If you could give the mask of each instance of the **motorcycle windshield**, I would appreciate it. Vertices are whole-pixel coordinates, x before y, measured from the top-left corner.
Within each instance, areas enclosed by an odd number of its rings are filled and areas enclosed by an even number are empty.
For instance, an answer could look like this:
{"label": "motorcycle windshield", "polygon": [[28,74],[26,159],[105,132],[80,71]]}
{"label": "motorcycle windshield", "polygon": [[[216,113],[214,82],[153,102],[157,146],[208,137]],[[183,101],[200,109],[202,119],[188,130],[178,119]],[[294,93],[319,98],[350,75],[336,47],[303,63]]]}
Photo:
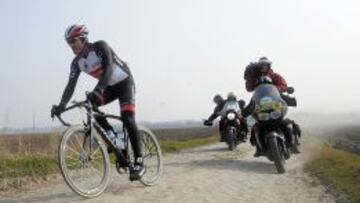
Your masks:
{"label": "motorcycle windshield", "polygon": [[270,97],[275,100],[281,100],[281,97],[279,92],[275,85],[268,84],[262,84],[257,87],[254,92],[253,99],[256,103],[259,103],[262,98],[265,97]]}
{"label": "motorcycle windshield", "polygon": [[255,119],[262,121],[275,120],[280,119],[284,117],[287,111],[287,107],[285,102],[282,99],[278,90],[274,85],[268,84],[262,84],[256,88],[253,96],[252,99],[255,103]]}
{"label": "motorcycle windshield", "polygon": [[238,112],[240,111],[240,107],[237,101],[236,100],[232,100],[230,101],[226,101],[226,103],[225,103],[223,108],[221,112],[221,115],[225,116],[226,112],[230,111],[229,110],[233,111]]}

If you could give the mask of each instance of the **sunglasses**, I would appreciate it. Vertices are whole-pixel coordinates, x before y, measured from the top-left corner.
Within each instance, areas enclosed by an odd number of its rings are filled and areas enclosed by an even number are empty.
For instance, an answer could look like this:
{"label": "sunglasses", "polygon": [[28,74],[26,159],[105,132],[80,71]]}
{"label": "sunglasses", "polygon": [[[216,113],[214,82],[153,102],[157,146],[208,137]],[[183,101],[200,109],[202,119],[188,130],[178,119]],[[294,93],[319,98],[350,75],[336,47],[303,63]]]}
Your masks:
{"label": "sunglasses", "polygon": [[73,44],[79,39],[77,38],[70,38],[72,39],[68,39],[67,42],[69,44]]}

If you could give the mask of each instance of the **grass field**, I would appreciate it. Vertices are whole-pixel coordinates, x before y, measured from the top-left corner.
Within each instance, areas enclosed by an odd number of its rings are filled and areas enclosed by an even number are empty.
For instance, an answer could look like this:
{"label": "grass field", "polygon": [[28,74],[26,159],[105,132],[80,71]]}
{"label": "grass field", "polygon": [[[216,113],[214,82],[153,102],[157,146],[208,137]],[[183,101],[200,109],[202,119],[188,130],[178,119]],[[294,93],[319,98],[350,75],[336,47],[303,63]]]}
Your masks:
{"label": "grass field", "polygon": [[324,185],[336,191],[340,194],[345,194],[348,199],[352,202],[360,202],[360,156],[356,154],[333,148],[330,144],[326,143],[322,143],[317,145],[313,150],[313,152],[305,166],[305,170],[311,174],[317,177],[321,180]]}
{"label": "grass field", "polygon": [[328,139],[329,140],[333,147],[349,152],[354,153],[360,155],[360,126],[358,125],[347,125],[333,130],[328,134],[327,140]]}

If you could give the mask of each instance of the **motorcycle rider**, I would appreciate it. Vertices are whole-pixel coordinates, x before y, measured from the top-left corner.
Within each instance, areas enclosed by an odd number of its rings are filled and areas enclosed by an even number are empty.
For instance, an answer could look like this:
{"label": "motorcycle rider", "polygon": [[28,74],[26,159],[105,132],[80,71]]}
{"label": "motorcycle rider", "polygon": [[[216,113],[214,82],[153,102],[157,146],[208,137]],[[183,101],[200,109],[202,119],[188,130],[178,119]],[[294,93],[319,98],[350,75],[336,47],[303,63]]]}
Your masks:
{"label": "motorcycle rider", "polygon": [[[290,106],[296,106],[296,99],[283,94],[285,92],[288,90],[288,87],[285,79],[279,74],[274,72],[271,67],[272,62],[266,57],[261,57],[257,62],[253,63],[253,62],[248,65],[245,70],[244,75],[246,90],[251,93],[260,83],[260,79],[264,77],[268,79],[272,84],[276,86],[279,91],[281,96],[286,103]],[[290,124],[292,124],[294,132],[298,132],[300,137],[301,131],[299,126],[293,120],[286,118],[282,126],[282,130],[285,136],[287,145],[291,146],[292,142],[291,137],[291,130],[289,127]],[[256,157],[260,156],[264,154],[256,144],[255,137],[255,132],[257,129],[257,123],[251,130],[251,136],[250,140],[251,144],[256,146],[256,151],[254,155]],[[250,102],[248,106],[244,109],[243,113],[244,117],[246,117],[251,114],[254,107],[254,103]]]}
{"label": "motorcycle rider", "polygon": [[[118,57],[110,46],[104,41],[88,42],[88,30],[86,26],[74,24],[68,27],[65,32],[65,39],[75,55],[71,65],[69,79],[59,104],[54,106],[51,111],[51,117],[58,116],[62,113],[73,94],[79,76],[82,71],[98,79],[99,80],[93,91],[88,94],[87,98],[96,106],[104,105],[118,99],[121,111],[122,121],[128,132],[134,153],[135,160],[134,165],[130,167],[130,180],[138,180],[146,172],[143,165],[141,143],[137,125],[135,121],[135,89],[133,77],[127,64]],[[104,117],[99,117],[95,119],[106,131],[107,136],[115,141],[116,136],[113,129]]]}
{"label": "motorcycle rider", "polygon": [[[234,93],[230,92],[228,95],[226,100],[225,100],[218,94],[214,96],[213,100],[216,105],[213,112],[209,117],[208,119],[204,121],[204,125],[208,126],[212,126],[213,124],[213,120],[214,120],[219,116],[221,115],[221,112],[226,102],[230,100],[234,100],[237,101],[237,99]],[[247,138],[248,128],[246,120],[240,114],[240,122],[239,133],[240,133],[239,137],[241,141],[245,142]],[[221,119],[219,123],[219,127],[220,135],[221,136],[220,141],[222,142],[226,141],[225,138],[225,119]],[[240,108],[243,104],[240,101],[239,102],[238,100]]]}

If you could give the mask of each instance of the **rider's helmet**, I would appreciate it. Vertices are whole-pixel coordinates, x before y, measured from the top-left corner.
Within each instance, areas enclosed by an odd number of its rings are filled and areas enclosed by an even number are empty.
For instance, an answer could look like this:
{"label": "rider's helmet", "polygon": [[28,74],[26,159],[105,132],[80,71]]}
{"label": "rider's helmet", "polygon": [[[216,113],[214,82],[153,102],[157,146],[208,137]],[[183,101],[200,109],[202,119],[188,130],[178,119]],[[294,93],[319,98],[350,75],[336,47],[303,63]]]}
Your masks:
{"label": "rider's helmet", "polygon": [[265,56],[260,58],[259,57],[258,64],[264,64],[271,65],[272,64],[271,60],[270,60],[266,57]]}
{"label": "rider's helmet", "polygon": [[260,58],[259,59],[257,63],[260,67],[268,67],[264,69],[261,68],[262,73],[263,72],[266,71],[271,68],[271,64],[272,64],[271,60],[270,60],[266,57],[265,56]]}
{"label": "rider's helmet", "polygon": [[76,37],[79,37],[85,40],[87,40],[87,36],[89,32],[86,26],[85,25],[81,25],[73,24],[75,25],[71,25],[66,29],[65,33],[65,36],[64,36],[67,41]]}
{"label": "rider's helmet", "polygon": [[218,104],[222,102],[223,101],[223,97],[222,99],[221,95],[218,94],[214,96],[213,101],[214,103]]}
{"label": "rider's helmet", "polygon": [[229,92],[227,96],[227,99],[230,100],[237,100],[236,96],[233,92]]}

